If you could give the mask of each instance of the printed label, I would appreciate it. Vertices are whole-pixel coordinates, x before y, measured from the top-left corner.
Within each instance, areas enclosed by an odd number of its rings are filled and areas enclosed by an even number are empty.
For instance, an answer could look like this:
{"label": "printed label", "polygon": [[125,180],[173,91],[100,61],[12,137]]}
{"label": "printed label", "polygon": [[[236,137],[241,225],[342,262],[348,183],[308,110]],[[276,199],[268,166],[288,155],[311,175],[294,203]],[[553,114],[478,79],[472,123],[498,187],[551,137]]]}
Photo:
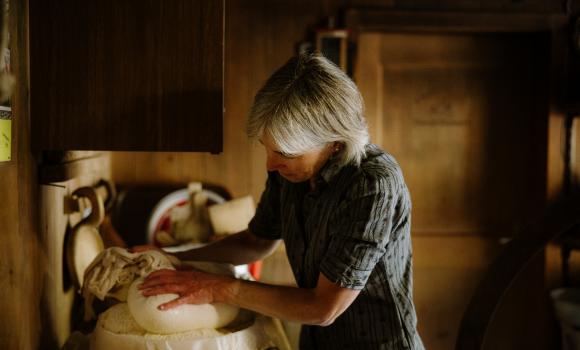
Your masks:
{"label": "printed label", "polygon": [[0,119],[0,162],[9,161],[11,160],[11,120]]}

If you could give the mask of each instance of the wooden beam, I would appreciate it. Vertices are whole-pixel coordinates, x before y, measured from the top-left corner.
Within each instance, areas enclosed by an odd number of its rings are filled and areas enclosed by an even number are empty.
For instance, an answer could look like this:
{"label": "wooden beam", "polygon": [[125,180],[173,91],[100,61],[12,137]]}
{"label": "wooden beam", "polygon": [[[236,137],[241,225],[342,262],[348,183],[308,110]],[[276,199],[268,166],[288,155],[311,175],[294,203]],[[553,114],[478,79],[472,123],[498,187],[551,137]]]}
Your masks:
{"label": "wooden beam", "polygon": [[436,12],[406,11],[396,11],[381,9],[349,9],[346,14],[346,22],[349,29],[354,31],[355,36],[357,31],[380,32],[443,32],[462,33],[527,32],[534,32],[553,31],[566,25],[569,20],[569,16],[562,14],[527,14],[515,13],[511,14],[501,13]]}

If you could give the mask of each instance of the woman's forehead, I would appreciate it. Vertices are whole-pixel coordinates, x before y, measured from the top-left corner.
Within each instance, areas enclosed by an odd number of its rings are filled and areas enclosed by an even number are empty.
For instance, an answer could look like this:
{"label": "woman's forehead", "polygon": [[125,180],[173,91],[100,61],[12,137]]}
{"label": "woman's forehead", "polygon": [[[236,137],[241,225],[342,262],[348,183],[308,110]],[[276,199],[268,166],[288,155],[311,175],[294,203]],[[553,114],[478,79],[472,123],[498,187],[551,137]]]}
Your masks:
{"label": "woman's forehead", "polygon": [[264,145],[264,146],[273,150],[279,150],[279,146],[278,145],[271,136],[268,132],[264,132],[260,138],[258,139],[260,143]]}

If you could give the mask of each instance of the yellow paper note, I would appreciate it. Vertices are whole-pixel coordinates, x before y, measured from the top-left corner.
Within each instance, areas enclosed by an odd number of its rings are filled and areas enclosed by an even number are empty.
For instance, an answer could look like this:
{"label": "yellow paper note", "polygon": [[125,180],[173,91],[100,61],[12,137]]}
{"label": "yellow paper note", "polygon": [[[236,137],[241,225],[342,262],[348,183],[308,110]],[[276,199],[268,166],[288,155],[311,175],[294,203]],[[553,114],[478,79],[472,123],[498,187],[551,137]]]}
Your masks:
{"label": "yellow paper note", "polygon": [[11,161],[11,120],[7,119],[0,119],[0,162],[7,161]]}

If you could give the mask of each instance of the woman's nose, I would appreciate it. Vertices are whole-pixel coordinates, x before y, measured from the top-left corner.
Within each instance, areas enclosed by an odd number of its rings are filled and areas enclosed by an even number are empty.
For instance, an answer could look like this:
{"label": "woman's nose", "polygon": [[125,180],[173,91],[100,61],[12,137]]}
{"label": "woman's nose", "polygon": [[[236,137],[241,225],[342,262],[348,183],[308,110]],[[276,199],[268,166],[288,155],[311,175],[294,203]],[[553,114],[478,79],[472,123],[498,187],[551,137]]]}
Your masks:
{"label": "woman's nose", "polygon": [[282,165],[279,161],[275,155],[268,155],[266,164],[268,172],[269,171],[275,171],[279,170],[282,166]]}

